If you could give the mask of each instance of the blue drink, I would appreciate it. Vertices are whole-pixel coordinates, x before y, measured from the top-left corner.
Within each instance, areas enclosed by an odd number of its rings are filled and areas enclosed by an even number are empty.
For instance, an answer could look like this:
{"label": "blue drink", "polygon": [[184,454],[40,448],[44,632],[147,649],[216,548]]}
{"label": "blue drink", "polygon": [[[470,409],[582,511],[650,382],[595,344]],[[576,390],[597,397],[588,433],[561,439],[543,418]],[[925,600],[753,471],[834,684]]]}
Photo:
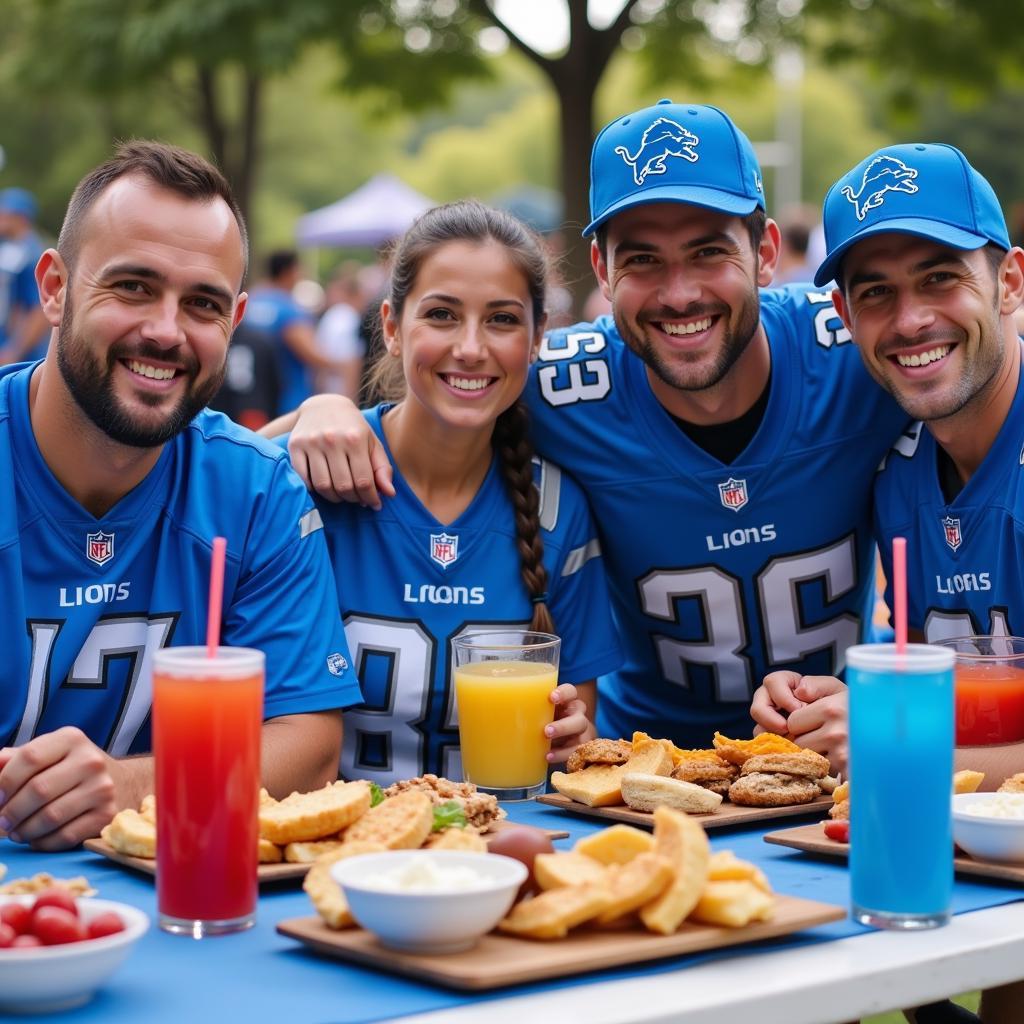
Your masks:
{"label": "blue drink", "polygon": [[949,918],[953,879],[953,846],[951,820],[951,794],[954,746],[954,696],[952,651],[923,644],[909,644],[900,656],[893,644],[855,646],[847,651],[850,736],[850,864],[853,917],[863,923],[890,928],[928,928],[946,923]]}

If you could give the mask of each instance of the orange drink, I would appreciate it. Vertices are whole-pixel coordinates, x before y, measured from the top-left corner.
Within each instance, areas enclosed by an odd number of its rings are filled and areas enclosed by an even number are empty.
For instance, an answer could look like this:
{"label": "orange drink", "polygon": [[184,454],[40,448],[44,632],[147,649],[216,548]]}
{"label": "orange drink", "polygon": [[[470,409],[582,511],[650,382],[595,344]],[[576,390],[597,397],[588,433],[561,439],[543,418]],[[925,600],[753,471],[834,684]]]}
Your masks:
{"label": "orange drink", "polygon": [[197,937],[249,927],[254,923],[257,889],[258,804],[264,672],[262,652],[241,648],[218,648],[215,658],[207,658],[204,647],[159,650],[153,662],[153,741],[156,771],[157,823],[157,890],[160,925],[165,930]]}
{"label": "orange drink", "polygon": [[546,756],[551,743],[543,730],[553,721],[555,708],[549,697],[559,681],[557,663],[560,641],[555,636],[527,631],[505,631],[501,633],[472,634],[453,641],[455,663],[454,676],[464,778],[504,799],[524,799],[543,788],[548,770]]}

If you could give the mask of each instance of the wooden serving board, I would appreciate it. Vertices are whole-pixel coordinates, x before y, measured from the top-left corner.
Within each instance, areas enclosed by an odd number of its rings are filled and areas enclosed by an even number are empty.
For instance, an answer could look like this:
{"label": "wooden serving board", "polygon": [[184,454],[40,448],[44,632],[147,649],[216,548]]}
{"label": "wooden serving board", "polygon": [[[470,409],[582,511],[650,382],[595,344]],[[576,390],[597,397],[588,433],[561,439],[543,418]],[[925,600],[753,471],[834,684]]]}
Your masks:
{"label": "wooden serving board", "polygon": [[[765,842],[788,847],[811,853],[847,860],[849,853],[849,844],[831,840],[824,835],[821,822],[770,832],[763,837]],[[1024,865],[1002,864],[990,861],[976,859],[963,854],[954,857],[955,870],[963,874],[1005,880],[1024,885]]]}
{"label": "wooden serving board", "polygon": [[674,935],[662,936],[636,929],[617,931],[579,930],[560,940],[536,941],[493,932],[483,937],[477,946],[465,952],[441,955],[413,954],[387,949],[373,934],[360,929],[333,931],[318,917],[293,918],[279,923],[276,930],[323,954],[458,989],[483,990],[648,961],[777,937],[846,917],[845,908],[788,896],[777,896],[773,919],[737,929],[687,923]]}
{"label": "wooden serving board", "polygon": [[[120,853],[104,840],[99,838],[85,840],[83,844],[85,849],[105,857],[117,863],[151,876],[156,874],[156,860]],[[257,872],[258,880],[261,884],[303,878],[311,866],[309,863],[297,863],[279,862],[275,863],[259,864]],[[484,835],[485,839],[513,826],[544,833],[549,839],[560,839],[568,837],[569,833],[565,830],[543,829],[528,825],[519,825],[506,819],[494,823]]]}
{"label": "wooden serving board", "polygon": [[[833,802],[831,796],[822,796],[808,803],[775,807],[745,807],[724,801],[716,812],[690,815],[706,830],[730,826],[735,826],[780,818],[812,814],[819,815],[829,809]],[[573,800],[561,794],[544,794],[535,798],[540,802],[584,816],[624,822],[653,830],[653,813],[634,810],[624,805],[593,807]]]}

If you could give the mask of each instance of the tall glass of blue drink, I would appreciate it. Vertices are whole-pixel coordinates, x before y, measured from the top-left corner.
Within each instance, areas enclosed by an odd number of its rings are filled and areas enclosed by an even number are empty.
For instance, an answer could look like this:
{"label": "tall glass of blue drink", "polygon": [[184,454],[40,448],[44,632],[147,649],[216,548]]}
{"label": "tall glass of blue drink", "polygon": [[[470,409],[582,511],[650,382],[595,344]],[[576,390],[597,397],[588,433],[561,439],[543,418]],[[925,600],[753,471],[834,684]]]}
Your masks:
{"label": "tall glass of blue drink", "polygon": [[859,922],[892,930],[938,927],[949,920],[953,880],[953,846],[951,820],[951,795],[954,748],[954,658],[951,649],[923,644],[907,644],[901,653],[894,644],[857,645],[847,650],[847,683],[849,688],[850,854],[852,914]]}

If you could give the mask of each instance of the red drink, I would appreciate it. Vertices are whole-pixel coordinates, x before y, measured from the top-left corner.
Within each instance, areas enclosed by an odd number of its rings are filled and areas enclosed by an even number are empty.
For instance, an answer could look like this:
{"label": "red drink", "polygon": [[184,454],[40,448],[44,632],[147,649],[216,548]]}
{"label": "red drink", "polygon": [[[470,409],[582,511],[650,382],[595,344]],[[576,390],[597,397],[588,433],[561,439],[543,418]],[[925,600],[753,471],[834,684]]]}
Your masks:
{"label": "red drink", "polygon": [[153,734],[156,765],[157,829],[157,887],[160,924],[165,930],[198,936],[248,927],[253,923],[257,894],[258,795],[260,780],[260,748],[264,678],[262,652],[219,647],[216,659],[206,659],[205,648],[173,648],[158,652],[153,673]]}
{"label": "red drink", "polygon": [[988,663],[982,657],[972,663],[964,661],[963,654],[955,669],[956,713],[956,744],[961,745],[983,745],[1013,743],[1024,740],[1024,668],[1010,665],[995,659]]}

